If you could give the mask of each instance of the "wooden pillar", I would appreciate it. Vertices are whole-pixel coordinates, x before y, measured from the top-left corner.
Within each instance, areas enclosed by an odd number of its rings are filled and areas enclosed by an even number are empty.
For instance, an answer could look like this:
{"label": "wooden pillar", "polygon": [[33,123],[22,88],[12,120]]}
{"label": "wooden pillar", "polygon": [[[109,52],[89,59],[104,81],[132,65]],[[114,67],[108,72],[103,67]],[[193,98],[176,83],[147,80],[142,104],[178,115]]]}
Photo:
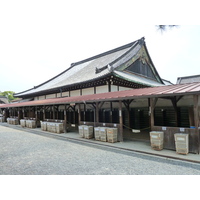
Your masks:
{"label": "wooden pillar", "polygon": [[3,122],[6,122],[7,116],[7,109],[4,109],[3,112]]}
{"label": "wooden pillar", "polygon": [[199,121],[198,108],[198,95],[194,95],[193,99],[194,97],[194,124],[197,129],[198,129],[199,125]]}
{"label": "wooden pillar", "polygon": [[151,127],[151,107],[150,98],[148,98],[148,104],[149,112],[148,110],[149,120],[149,124]]}
{"label": "wooden pillar", "polygon": [[59,105],[57,106],[56,119],[59,119]]}
{"label": "wooden pillar", "polygon": [[76,107],[75,109],[76,105],[74,105],[73,108],[73,124],[76,124]]}
{"label": "wooden pillar", "polygon": [[119,101],[119,120],[120,126],[119,124],[120,128],[119,126],[119,132],[118,139],[121,143],[123,140],[123,124],[122,109],[122,101]]}
{"label": "wooden pillar", "polygon": [[55,106],[54,105],[52,106],[53,112],[53,120],[55,120]]}
{"label": "wooden pillar", "polygon": [[30,106],[29,105],[28,117],[29,118],[30,118],[31,112]]}
{"label": "wooden pillar", "polygon": [[123,101],[124,105],[125,106],[127,111],[128,125],[129,129],[131,127],[130,114],[130,104],[132,103],[133,99],[131,100],[125,100]]}
{"label": "wooden pillar", "polygon": [[20,113],[20,109],[19,107],[17,111],[18,117],[17,115],[18,119],[18,124],[20,124],[20,118],[21,120]]}
{"label": "wooden pillar", "polygon": [[78,104],[78,123],[80,126],[81,118],[81,104]]}
{"label": "wooden pillar", "polygon": [[25,115],[24,106],[22,109],[22,117],[24,120]]}
{"label": "wooden pillar", "polygon": [[95,110],[96,114],[95,112],[96,116],[96,124],[99,124],[99,104],[100,103],[96,102],[96,109]]}
{"label": "wooden pillar", "polygon": [[171,100],[175,113],[175,126],[178,127],[179,127],[178,118],[178,111],[177,104],[176,97],[172,98]]}
{"label": "wooden pillar", "polygon": [[46,118],[45,113],[45,105],[43,108],[43,120],[47,119]]}
{"label": "wooden pillar", "polygon": [[66,110],[66,106],[65,104],[64,113],[64,131],[66,134],[67,130],[67,115]]}
{"label": "wooden pillar", "polygon": [[112,118],[113,118],[112,116],[113,112],[112,114],[113,109],[112,106],[112,102],[110,102],[110,123],[114,122],[113,121]]}
{"label": "wooden pillar", "polygon": [[198,126],[199,128],[199,122],[198,107],[198,100],[199,96],[198,95],[194,95],[193,97],[194,105],[194,118],[195,132],[196,138],[195,136],[196,142],[196,143],[198,150],[198,154],[200,151],[200,142],[199,131]]}
{"label": "wooden pillar", "polygon": [[150,123],[151,129],[152,131],[155,122],[154,121],[154,112],[155,106],[157,102],[158,98],[150,98],[150,112],[149,110],[150,116]]}
{"label": "wooden pillar", "polygon": [[37,129],[37,124],[38,118],[37,105],[35,108],[35,115],[36,127]]}
{"label": "wooden pillar", "polygon": [[84,119],[82,120],[86,121],[86,115],[85,117],[86,108],[86,104],[84,102]]}

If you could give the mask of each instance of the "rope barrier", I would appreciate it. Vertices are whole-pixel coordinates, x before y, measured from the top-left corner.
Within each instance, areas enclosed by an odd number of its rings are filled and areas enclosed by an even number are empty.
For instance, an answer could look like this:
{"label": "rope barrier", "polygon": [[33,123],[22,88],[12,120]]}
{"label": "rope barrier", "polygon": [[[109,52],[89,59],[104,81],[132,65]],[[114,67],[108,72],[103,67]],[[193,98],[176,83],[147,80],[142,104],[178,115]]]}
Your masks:
{"label": "rope barrier", "polygon": [[[142,131],[143,130],[150,129],[150,127],[146,127],[148,128],[138,129],[136,129]],[[123,126],[131,130],[133,129],[123,124]]]}

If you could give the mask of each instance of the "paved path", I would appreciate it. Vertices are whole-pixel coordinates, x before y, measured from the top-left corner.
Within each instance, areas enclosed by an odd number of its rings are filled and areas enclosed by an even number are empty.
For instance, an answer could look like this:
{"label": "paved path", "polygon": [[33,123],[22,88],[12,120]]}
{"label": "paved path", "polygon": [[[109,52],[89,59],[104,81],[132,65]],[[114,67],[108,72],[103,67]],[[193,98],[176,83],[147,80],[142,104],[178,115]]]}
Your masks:
{"label": "paved path", "polygon": [[66,138],[51,138],[51,135],[47,136],[42,136],[34,133],[34,131],[29,132],[15,129],[3,126],[0,126],[0,174],[3,175],[10,174],[8,175],[21,174],[32,175],[59,174],[63,175],[72,174],[70,175],[80,174],[101,175],[106,174],[110,175],[114,174],[119,175],[121,174],[126,175],[134,175],[138,174],[142,175],[157,174],[172,174],[195,175],[200,175],[200,164],[192,163],[164,158],[156,157],[119,149],[114,149],[111,147],[107,147],[89,143],[84,143],[80,141],[71,141]]}

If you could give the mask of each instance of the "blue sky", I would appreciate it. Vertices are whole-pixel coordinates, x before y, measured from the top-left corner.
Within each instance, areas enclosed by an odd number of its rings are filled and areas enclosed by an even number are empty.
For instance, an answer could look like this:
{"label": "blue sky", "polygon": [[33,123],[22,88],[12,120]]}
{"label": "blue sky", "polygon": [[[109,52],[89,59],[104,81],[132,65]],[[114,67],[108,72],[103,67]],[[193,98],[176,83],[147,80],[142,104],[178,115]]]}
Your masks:
{"label": "blue sky", "polygon": [[[198,25],[198,7],[190,0],[190,7],[183,1],[162,1],[162,6],[160,1],[143,1],[137,2],[128,0],[120,1],[94,1],[84,0],[64,1],[60,0],[52,1],[38,0],[32,1],[0,1],[0,68],[1,72],[0,91],[10,90],[16,92],[24,91],[44,82],[60,73],[70,66],[71,63],[76,62],[123,45],[144,37],[149,53],[156,68],[161,77],[175,84],[177,77],[195,75],[200,74],[200,55],[199,51],[200,41],[200,25]],[[180,27],[161,33],[156,29],[155,24],[180,24]],[[170,2],[177,2],[171,6]],[[155,3],[158,7],[151,6]],[[190,17],[188,17],[188,11],[190,11]]]}

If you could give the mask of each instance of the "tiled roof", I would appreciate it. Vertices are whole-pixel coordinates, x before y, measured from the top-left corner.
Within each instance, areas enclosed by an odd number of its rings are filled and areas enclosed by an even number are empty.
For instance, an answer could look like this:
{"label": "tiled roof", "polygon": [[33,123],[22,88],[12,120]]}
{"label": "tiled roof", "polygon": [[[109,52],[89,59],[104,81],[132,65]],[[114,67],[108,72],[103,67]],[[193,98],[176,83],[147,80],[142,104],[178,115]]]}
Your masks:
{"label": "tiled roof", "polygon": [[[29,90],[16,94],[14,95],[17,97],[24,96],[36,93],[38,93],[42,91],[51,90],[55,88],[60,88],[64,86],[69,86],[75,84],[80,84],[87,81],[94,81],[103,76],[108,75],[118,70],[118,66],[125,62],[135,55],[141,48],[144,43],[144,38],[133,42],[123,46],[98,55],[73,64],[72,63],[71,67],[58,75],[42,84],[39,85]],[[155,86],[160,85],[156,81],[152,81],[147,79],[140,79],[139,81],[135,81],[136,76],[133,75],[132,78],[129,74],[129,81],[136,82],[140,82],[140,84],[150,86]],[[127,78],[123,77],[123,73],[121,73],[121,78]]]}
{"label": "tiled roof", "polygon": [[114,72],[116,75],[116,76],[120,77],[129,81],[134,80],[135,83],[142,84],[149,86],[160,86],[164,85],[160,83],[155,81],[142,76],[139,76],[135,74],[131,74],[124,71],[116,71],[118,70],[114,71]]}
{"label": "tiled roof", "polygon": [[180,77],[177,78],[177,84],[192,83],[196,82],[200,82],[200,75],[196,75],[192,76]]}
{"label": "tiled roof", "polygon": [[46,105],[67,104],[73,103],[92,102],[108,101],[129,99],[142,98],[161,97],[178,96],[196,94],[200,95],[200,83],[192,83],[188,84],[182,84],[163,86],[154,87],[148,88],[134,89],[122,91],[113,92],[97,94],[79,96],[71,97],[57,98],[40,100],[34,101],[24,102],[12,104],[8,104],[0,105],[0,109],[2,107],[14,107],[33,106]]}
{"label": "tiled roof", "polygon": [[6,99],[8,98],[4,96],[0,96],[0,104],[4,103],[2,104],[6,103],[5,104],[9,103],[8,99]]}

